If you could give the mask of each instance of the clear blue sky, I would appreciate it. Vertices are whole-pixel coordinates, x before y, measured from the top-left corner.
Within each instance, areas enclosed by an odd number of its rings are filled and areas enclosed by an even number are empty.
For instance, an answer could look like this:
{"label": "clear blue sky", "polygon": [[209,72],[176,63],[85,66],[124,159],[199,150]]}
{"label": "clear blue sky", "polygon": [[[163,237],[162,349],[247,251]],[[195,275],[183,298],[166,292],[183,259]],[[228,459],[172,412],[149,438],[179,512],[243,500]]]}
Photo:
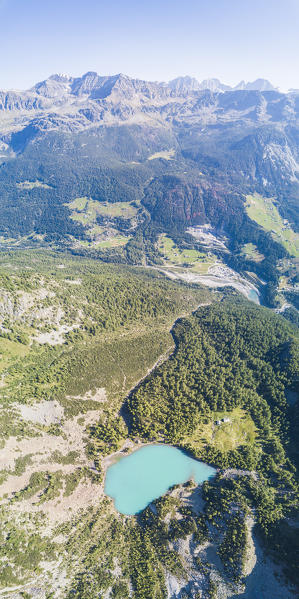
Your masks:
{"label": "clear blue sky", "polygon": [[168,80],[177,76],[188,74],[197,78],[218,77],[225,83],[236,84],[241,79],[252,80],[258,77],[268,78],[276,85],[285,89],[299,86],[299,0],[0,0],[0,89],[15,88],[24,89],[56,72],[61,72],[76,76],[90,70],[105,74],[125,73],[131,76],[152,80]]}

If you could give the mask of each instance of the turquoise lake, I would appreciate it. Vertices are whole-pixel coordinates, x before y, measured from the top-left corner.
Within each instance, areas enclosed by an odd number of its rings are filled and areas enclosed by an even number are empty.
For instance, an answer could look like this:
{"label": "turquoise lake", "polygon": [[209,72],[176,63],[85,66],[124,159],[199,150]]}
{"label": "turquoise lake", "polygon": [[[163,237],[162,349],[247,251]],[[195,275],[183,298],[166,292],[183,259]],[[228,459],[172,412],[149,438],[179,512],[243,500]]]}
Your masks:
{"label": "turquoise lake", "polygon": [[192,478],[198,485],[216,474],[215,469],[203,463],[188,456],[180,450],[170,446],[162,445],[148,445],[121,459],[108,468],[105,481],[105,493],[114,500],[115,507],[120,513],[128,515],[136,514],[142,510],[152,501],[164,495],[171,486],[183,483]]}
{"label": "turquoise lake", "polygon": [[248,298],[252,301],[257,304],[260,304],[260,301],[258,293],[253,289],[251,289],[248,295]]}

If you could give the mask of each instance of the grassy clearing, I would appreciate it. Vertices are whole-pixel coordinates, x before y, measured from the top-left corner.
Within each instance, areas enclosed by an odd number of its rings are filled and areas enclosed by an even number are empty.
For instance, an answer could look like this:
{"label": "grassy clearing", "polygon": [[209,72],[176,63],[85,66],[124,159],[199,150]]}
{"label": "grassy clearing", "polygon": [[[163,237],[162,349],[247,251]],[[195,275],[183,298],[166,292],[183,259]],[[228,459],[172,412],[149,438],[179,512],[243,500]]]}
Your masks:
{"label": "grassy clearing", "polygon": [[104,216],[111,217],[120,217],[128,219],[132,218],[136,215],[138,208],[129,202],[119,202],[115,203],[101,203],[97,208],[98,213]]}
{"label": "grassy clearing", "polygon": [[223,452],[226,452],[232,449],[234,449],[241,445],[251,445],[254,443],[256,436],[256,428],[252,419],[242,408],[237,408],[230,412],[217,412],[214,414],[215,420],[220,420],[224,418],[229,418],[230,422],[223,423],[216,428],[215,434],[213,439],[213,443],[216,448]]}
{"label": "grassy clearing", "polygon": [[17,242],[17,239],[15,238],[9,238],[2,236],[0,236],[0,244],[3,245],[9,245],[13,244]]}
{"label": "grassy clearing", "polygon": [[9,250],[10,248],[27,249],[30,247],[38,247],[43,245],[44,235],[36,234],[37,233],[33,233],[24,236],[20,236],[17,238],[6,238],[0,235],[0,246]]}
{"label": "grassy clearing", "polygon": [[[281,307],[286,304],[294,307],[289,309],[294,310],[296,305],[296,297],[297,295],[296,290],[296,286],[298,278],[299,268],[299,258],[285,258],[279,262],[278,270],[279,274],[279,279],[277,291],[276,300],[277,307]],[[288,309],[284,316],[291,319],[293,318]],[[295,319],[296,322],[296,316]]]}
{"label": "grassy clearing", "polygon": [[193,249],[180,249],[171,238],[164,234],[159,237],[158,248],[164,259],[166,265],[183,266],[192,269],[192,271],[202,274],[207,274],[209,267],[215,263],[216,257],[207,255],[206,253]]}
{"label": "grassy clearing", "polygon": [[288,277],[284,275],[279,277],[279,283],[278,290],[281,291],[285,290],[288,286],[289,282],[289,277]]}
{"label": "grassy clearing", "polygon": [[68,205],[71,210],[80,211],[84,210],[88,201],[88,198],[86,197],[81,197],[77,198],[70,203]]}
{"label": "grassy clearing", "polygon": [[94,238],[97,237],[106,232],[106,230],[105,228],[98,225],[94,225],[89,231],[89,236]]}
{"label": "grassy clearing", "polygon": [[97,242],[95,246],[93,247],[105,248],[109,248],[122,246],[126,245],[131,238],[132,237],[123,236],[119,235],[109,239]]}
{"label": "grassy clearing", "polygon": [[264,261],[264,255],[259,252],[256,245],[252,243],[246,243],[242,248],[241,253],[246,259],[257,263],[262,261],[263,259]]}
{"label": "grassy clearing", "polygon": [[52,188],[48,185],[38,180],[34,181],[26,181],[28,180],[15,184],[20,189],[27,190],[31,190],[35,188],[41,188],[48,189]]}
{"label": "grassy clearing", "polygon": [[125,246],[131,238],[131,236],[116,235],[108,238],[96,240],[97,234],[92,235],[93,239],[91,241],[81,240],[76,244],[82,247],[91,247],[97,249],[103,249],[119,247]]}
{"label": "grassy clearing", "polygon": [[[127,202],[105,203],[89,199],[86,197],[77,198],[67,205],[71,211],[70,218],[82,224],[88,231],[89,240],[81,240],[76,244],[85,247],[91,247],[101,249],[108,249],[120,247],[126,245],[131,238],[120,233],[117,226],[113,220],[119,218],[129,220],[134,219],[138,211],[138,205]],[[97,221],[99,217],[106,218],[108,222],[98,226]]]}
{"label": "grassy clearing", "polygon": [[291,256],[299,257],[299,234],[294,232],[286,219],[282,219],[274,203],[273,199],[263,197],[258,194],[246,196],[246,210],[249,217],[260,225],[265,230],[271,233],[273,239],[285,247]]}
{"label": "grassy clearing", "polygon": [[138,209],[137,207],[129,202],[118,202],[114,203],[100,202],[83,197],[81,198],[77,198],[67,205],[72,212],[71,217],[74,220],[81,223],[86,226],[95,223],[97,216],[101,216],[109,218],[116,218],[120,217],[126,219],[130,219],[136,216]]}
{"label": "grassy clearing", "polygon": [[[211,445],[222,452],[227,452],[236,448],[241,445],[253,445],[256,438],[256,428],[252,419],[243,408],[236,408],[230,412],[213,412],[213,419],[207,423],[201,423],[190,439],[188,436],[188,441],[193,448],[201,449],[207,444]],[[215,425],[216,421],[220,421],[224,418],[229,418],[229,422],[223,422],[219,425]]]}
{"label": "grassy clearing", "polygon": [[167,160],[173,160],[175,155],[175,149],[171,149],[169,150],[168,150],[157,152],[148,157],[148,160],[160,159],[161,158]]}
{"label": "grassy clearing", "polygon": [[6,368],[8,364],[16,358],[21,358],[28,354],[30,350],[29,346],[0,337],[0,373]]}

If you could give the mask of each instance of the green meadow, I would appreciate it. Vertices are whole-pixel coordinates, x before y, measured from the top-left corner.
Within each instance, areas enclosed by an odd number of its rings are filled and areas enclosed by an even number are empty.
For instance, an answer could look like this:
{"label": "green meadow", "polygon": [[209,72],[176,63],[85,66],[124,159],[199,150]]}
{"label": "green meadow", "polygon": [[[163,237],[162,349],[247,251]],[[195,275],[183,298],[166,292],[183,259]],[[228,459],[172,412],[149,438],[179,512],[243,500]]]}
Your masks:
{"label": "green meadow", "polygon": [[78,198],[67,204],[72,213],[71,218],[76,221],[80,222],[85,225],[93,224],[96,220],[97,216],[100,216],[110,218],[120,218],[129,219],[134,218],[138,210],[136,206],[128,202],[105,203],[90,199],[86,197]]}
{"label": "green meadow", "polygon": [[163,257],[166,264],[177,266],[183,266],[193,269],[191,270],[202,274],[206,274],[210,266],[212,266],[215,262],[215,257],[208,257],[206,253],[193,249],[179,248],[171,238],[164,234],[160,236],[158,244],[159,251]]}
{"label": "green meadow", "polygon": [[282,218],[275,205],[273,198],[265,198],[257,194],[246,196],[246,210],[249,217],[258,224],[266,231],[270,232],[274,240],[284,246],[291,256],[295,257],[299,257],[299,234],[293,231],[287,220]]}
{"label": "green meadow", "polygon": [[256,262],[260,262],[264,259],[264,255],[259,252],[256,245],[252,243],[247,243],[246,245],[245,243],[241,250],[241,255],[245,257],[249,260]]}

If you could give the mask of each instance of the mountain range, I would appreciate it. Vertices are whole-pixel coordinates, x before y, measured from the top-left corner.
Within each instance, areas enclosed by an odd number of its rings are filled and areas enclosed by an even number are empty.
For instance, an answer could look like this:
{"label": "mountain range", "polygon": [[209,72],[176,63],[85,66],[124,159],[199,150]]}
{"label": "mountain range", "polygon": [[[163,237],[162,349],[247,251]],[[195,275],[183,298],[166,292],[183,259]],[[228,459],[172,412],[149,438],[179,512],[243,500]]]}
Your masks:
{"label": "mountain range", "polygon": [[[261,290],[265,282],[277,288],[282,260],[290,259],[287,269],[292,289],[297,280],[299,213],[299,97],[295,90],[284,95],[263,79],[229,88],[213,78],[200,82],[193,78],[180,76],[167,84],[133,79],[124,75],[101,76],[93,71],[76,78],[57,73],[24,92],[12,91],[0,92],[0,230],[2,248],[33,243],[61,245],[75,251],[94,253],[102,259],[139,264],[161,264],[159,241],[164,234],[188,248],[198,246],[187,230],[191,227],[212,227],[214,234],[227,238],[226,247],[219,259],[239,273],[254,272]],[[256,193],[260,199],[258,214],[252,199]],[[254,244],[255,257],[247,251],[249,244]]]}
{"label": "mountain range", "polygon": [[188,92],[204,90],[209,90],[213,92],[238,91],[238,90],[261,91],[279,91],[267,80],[259,78],[252,82],[246,82],[243,80],[233,87],[222,83],[218,78],[212,78],[206,79],[200,82],[195,78],[185,76],[176,78],[170,81],[166,85],[177,92]]}

